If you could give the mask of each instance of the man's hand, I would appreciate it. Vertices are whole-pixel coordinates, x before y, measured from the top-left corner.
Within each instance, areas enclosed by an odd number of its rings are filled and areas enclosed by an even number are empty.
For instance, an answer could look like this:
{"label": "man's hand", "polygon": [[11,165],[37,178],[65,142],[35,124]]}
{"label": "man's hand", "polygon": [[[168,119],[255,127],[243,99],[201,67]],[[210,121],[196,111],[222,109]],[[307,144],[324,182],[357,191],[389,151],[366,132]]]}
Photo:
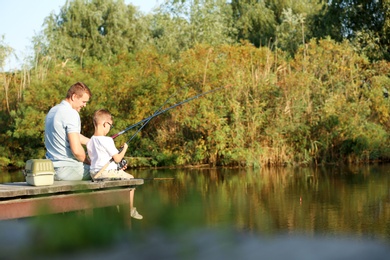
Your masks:
{"label": "man's hand", "polygon": [[90,161],[86,154],[81,142],[79,133],[68,133],[68,137],[70,145],[71,151],[78,161],[88,164],[90,164]]}

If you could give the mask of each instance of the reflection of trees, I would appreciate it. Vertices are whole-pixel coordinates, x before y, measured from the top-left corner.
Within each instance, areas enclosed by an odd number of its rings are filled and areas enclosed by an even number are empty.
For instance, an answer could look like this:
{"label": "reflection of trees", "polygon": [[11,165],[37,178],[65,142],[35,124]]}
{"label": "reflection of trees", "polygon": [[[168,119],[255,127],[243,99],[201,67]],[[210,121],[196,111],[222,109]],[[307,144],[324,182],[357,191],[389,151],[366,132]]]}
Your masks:
{"label": "reflection of trees", "polygon": [[[167,181],[155,182],[151,185],[143,185],[142,189],[151,189],[158,193],[159,200],[164,204],[173,207],[177,214],[189,217],[193,222],[195,218],[203,218],[207,226],[233,225],[237,229],[265,233],[291,232],[345,234],[362,235],[375,235],[389,239],[388,231],[390,227],[389,178],[379,167],[364,166],[359,168],[307,169],[292,169],[280,168],[252,170],[210,169],[185,169],[166,172],[175,175],[175,181]],[[190,213],[177,209],[182,207],[194,211]],[[161,172],[157,171],[162,177]]]}

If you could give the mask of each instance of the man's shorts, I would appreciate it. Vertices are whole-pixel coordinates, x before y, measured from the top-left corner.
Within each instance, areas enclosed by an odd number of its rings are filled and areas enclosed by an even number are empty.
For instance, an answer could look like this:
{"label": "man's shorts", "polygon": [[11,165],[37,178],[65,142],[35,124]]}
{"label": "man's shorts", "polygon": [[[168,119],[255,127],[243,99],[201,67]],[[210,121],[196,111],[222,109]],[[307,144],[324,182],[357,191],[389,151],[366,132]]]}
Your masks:
{"label": "man's shorts", "polygon": [[90,166],[85,164],[80,163],[79,165],[75,166],[55,167],[54,169],[55,171],[54,180],[58,181],[65,180],[73,181],[84,180],[91,180],[90,171]]}

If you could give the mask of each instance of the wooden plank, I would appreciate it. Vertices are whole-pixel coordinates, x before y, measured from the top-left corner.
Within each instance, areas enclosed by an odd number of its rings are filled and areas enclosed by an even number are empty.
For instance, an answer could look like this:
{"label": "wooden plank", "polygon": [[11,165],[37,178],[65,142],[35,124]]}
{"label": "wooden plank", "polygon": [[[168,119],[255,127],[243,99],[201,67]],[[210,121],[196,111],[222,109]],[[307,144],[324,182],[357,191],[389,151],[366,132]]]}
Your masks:
{"label": "wooden plank", "polygon": [[122,209],[128,209],[129,213],[130,203],[130,191],[134,188],[121,188],[123,189],[105,190],[83,193],[78,193],[62,195],[58,195],[21,199],[15,199],[3,201],[0,201],[0,220],[22,218],[35,216],[43,214],[52,214],[65,212],[76,211],[104,207],[120,205]]}
{"label": "wooden plank", "polygon": [[29,185],[25,182],[20,182],[0,184],[0,200],[10,199],[13,198],[26,196],[49,195],[58,193],[71,192],[76,192],[92,190],[98,190],[114,188],[134,187],[138,185],[142,185],[145,181],[142,179],[132,179],[128,180],[115,180],[94,182],[90,181],[55,181],[53,185],[45,186],[33,186]]}

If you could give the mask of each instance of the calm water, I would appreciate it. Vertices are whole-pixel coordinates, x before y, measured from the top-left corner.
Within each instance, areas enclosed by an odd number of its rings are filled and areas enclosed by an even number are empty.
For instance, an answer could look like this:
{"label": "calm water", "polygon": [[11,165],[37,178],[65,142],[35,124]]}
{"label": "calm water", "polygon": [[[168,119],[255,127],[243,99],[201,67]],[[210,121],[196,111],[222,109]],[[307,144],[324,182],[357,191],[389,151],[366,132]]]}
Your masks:
{"label": "calm water", "polygon": [[[299,169],[188,169],[144,170],[128,171],[137,178],[145,178],[145,184],[136,189],[134,203],[140,213],[144,216],[143,220],[131,220],[130,229],[136,233],[152,233],[171,246],[167,241],[173,237],[183,238],[184,233],[202,230],[202,233],[194,236],[186,235],[196,241],[210,230],[233,230],[242,234],[271,238],[285,236],[303,237],[304,243],[313,243],[312,237],[341,239],[346,237],[362,241],[379,241],[387,246],[390,245],[390,165],[381,165],[377,166],[358,166],[351,168],[330,167],[314,169],[299,168]],[[23,181],[21,172],[7,173],[0,174],[0,182]],[[205,244],[200,244],[198,250],[207,248],[207,239],[200,239]],[[225,241],[226,237],[218,232],[217,239]],[[340,245],[335,241],[333,246]],[[147,240],[149,244],[155,242]],[[305,256],[311,256],[307,252]]]}

